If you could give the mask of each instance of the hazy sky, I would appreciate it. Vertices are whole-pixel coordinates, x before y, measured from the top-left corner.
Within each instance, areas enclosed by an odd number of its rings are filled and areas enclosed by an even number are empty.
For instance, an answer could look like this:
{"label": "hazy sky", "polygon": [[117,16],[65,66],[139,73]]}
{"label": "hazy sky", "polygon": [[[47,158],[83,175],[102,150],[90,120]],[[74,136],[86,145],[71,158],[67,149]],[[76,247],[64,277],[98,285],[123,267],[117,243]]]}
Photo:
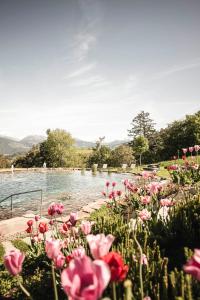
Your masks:
{"label": "hazy sky", "polygon": [[20,138],[30,134],[44,134],[47,128],[64,128],[76,137],[87,140],[95,140],[100,136],[106,136],[107,141],[127,137],[127,131],[134,116],[142,110],[148,111],[157,124],[157,129],[176,119],[180,119],[186,114],[193,113],[200,109],[200,0],[56,0],[0,0],[0,134],[12,136]]}

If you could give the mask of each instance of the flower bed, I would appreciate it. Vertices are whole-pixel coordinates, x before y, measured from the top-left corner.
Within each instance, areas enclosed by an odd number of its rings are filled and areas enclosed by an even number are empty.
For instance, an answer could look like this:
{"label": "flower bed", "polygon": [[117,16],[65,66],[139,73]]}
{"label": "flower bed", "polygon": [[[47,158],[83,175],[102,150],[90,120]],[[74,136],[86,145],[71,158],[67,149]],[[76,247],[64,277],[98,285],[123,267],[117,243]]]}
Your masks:
{"label": "flower bed", "polygon": [[[41,221],[37,215],[34,220],[28,220],[26,231],[30,235],[31,247],[25,254],[18,250],[6,254],[4,258],[4,264],[7,270],[1,265],[0,288],[0,295],[16,299],[55,299],[88,300],[103,299],[124,300],[139,299],[144,300],[155,299],[159,300],[174,299],[200,299],[200,249],[200,218],[199,166],[188,173],[188,168],[193,168],[186,163],[185,168],[168,168],[172,178],[171,182],[160,182],[153,172],[143,172],[136,182],[124,181],[124,191],[119,190],[115,183],[107,182],[103,194],[110,199],[109,203],[90,215],[89,220],[79,221],[76,213],[71,213],[69,220],[63,222],[61,217],[64,211],[62,203],[53,203],[47,211],[51,218],[49,224]],[[185,171],[190,181],[177,182],[177,176],[181,176]]]}

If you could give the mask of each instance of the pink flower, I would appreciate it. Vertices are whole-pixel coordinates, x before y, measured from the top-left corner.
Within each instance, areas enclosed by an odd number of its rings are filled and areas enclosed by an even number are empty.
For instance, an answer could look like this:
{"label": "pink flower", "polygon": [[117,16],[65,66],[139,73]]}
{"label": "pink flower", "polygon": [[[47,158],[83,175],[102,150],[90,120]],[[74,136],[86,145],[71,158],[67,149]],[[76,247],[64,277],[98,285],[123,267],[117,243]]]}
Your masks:
{"label": "pink flower", "polygon": [[85,251],[85,249],[81,246],[79,246],[79,247],[73,250],[72,253],[73,258],[82,257],[86,254]]}
{"label": "pink flower", "polygon": [[194,150],[194,147],[189,147],[189,151],[191,154]]}
{"label": "pink flower", "polygon": [[150,300],[152,299],[148,296],[146,296],[142,299],[145,300]]}
{"label": "pink flower", "polygon": [[114,191],[110,192],[109,197],[109,199],[115,199],[116,195],[116,193],[117,192]]}
{"label": "pink flower", "polygon": [[121,190],[117,190],[116,194],[117,192],[117,196],[121,197],[122,193],[122,191]]}
{"label": "pink flower", "polygon": [[200,281],[200,249],[196,249],[195,248],[194,253],[193,257],[185,264],[183,268],[186,273],[190,274],[199,281]]}
{"label": "pink flower", "polygon": [[194,145],[194,149],[196,153],[197,152],[200,150],[200,146],[198,145]]}
{"label": "pink flower", "polygon": [[61,269],[63,266],[65,262],[65,256],[60,252],[55,258],[54,256],[53,262],[54,260],[54,264],[57,269]]}
{"label": "pink flower", "polygon": [[151,201],[151,197],[149,196],[140,196],[140,200],[142,204],[149,204]]}
{"label": "pink flower", "polygon": [[148,265],[148,261],[146,256],[144,253],[141,258],[141,264],[144,265]]}
{"label": "pink flower", "polygon": [[35,215],[35,221],[37,222],[40,218],[38,215]]}
{"label": "pink flower", "polygon": [[176,165],[171,165],[170,167],[169,165],[167,169],[170,171],[173,171],[178,170],[178,166]]}
{"label": "pink flower", "polygon": [[143,209],[143,210],[138,212],[138,214],[139,218],[143,221],[146,221],[150,219],[151,218],[151,214],[147,209]]}
{"label": "pink flower", "polygon": [[49,259],[53,259],[57,257],[61,252],[60,250],[61,250],[62,245],[61,241],[57,239],[57,240],[50,239],[46,241],[45,246],[45,250],[47,255]]}
{"label": "pink flower", "polygon": [[61,281],[63,288],[65,292],[68,296],[70,300],[95,300],[100,299],[104,290],[108,284],[110,279],[110,271],[108,266],[105,262],[101,260],[97,260],[93,261],[87,256],[83,256],[82,258],[75,259],[70,261],[68,268],[63,270],[61,276]]}
{"label": "pink flower", "polygon": [[70,215],[70,219],[69,220],[73,227],[74,226],[75,226],[78,219],[78,215],[77,212],[71,212]]}
{"label": "pink flower", "polygon": [[188,150],[187,148],[183,148],[182,150],[184,154],[186,154]]}
{"label": "pink flower", "polygon": [[150,183],[147,187],[148,191],[149,189],[150,194],[156,194],[162,189],[162,185],[158,182],[154,182]]}
{"label": "pink flower", "polygon": [[174,201],[173,203],[172,199],[170,199],[164,198],[166,199],[162,199],[160,200],[160,204],[163,208],[163,206],[169,207],[174,205]]}
{"label": "pink flower", "polygon": [[48,213],[50,216],[54,216],[56,213],[57,207],[56,203],[53,202],[53,204],[52,202],[48,208]]}
{"label": "pink flower", "polygon": [[152,177],[152,173],[148,171],[143,171],[141,174],[143,179],[147,179],[151,177]]}
{"label": "pink flower", "polygon": [[126,188],[129,184],[129,180],[127,179],[126,178],[123,182],[123,183]]}
{"label": "pink flower", "polygon": [[92,226],[92,223],[88,221],[82,221],[81,224],[81,231],[86,235],[90,234]]}
{"label": "pink flower", "polygon": [[108,180],[106,183],[106,187],[109,187],[110,183]]}
{"label": "pink flower", "polygon": [[57,203],[56,208],[57,215],[58,213],[59,215],[63,213],[64,207],[65,206],[61,203]]}
{"label": "pink flower", "polygon": [[32,227],[33,225],[33,220],[28,220],[27,223],[28,227]]}
{"label": "pink flower", "polygon": [[112,182],[112,187],[115,187],[116,186],[116,182]]}
{"label": "pink flower", "polygon": [[100,258],[108,253],[114,240],[114,236],[110,234],[106,236],[103,234],[91,235],[91,234],[86,236],[87,241],[89,245],[91,253],[94,259],[96,259]]}
{"label": "pink flower", "polygon": [[22,270],[22,264],[25,258],[25,255],[18,250],[16,249],[17,250],[12,250],[7,254],[4,257],[4,264],[9,273],[14,276],[18,275]]}
{"label": "pink flower", "polygon": [[104,191],[102,191],[102,194],[105,198],[106,196],[106,192]]}

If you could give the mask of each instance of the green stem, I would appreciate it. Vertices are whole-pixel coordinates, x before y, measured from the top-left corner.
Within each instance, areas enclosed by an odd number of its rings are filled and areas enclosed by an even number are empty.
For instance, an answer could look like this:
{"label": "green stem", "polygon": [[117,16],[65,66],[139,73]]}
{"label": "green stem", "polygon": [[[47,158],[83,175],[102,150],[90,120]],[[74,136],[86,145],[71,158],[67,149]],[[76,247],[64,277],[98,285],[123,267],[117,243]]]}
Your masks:
{"label": "green stem", "polygon": [[116,284],[114,281],[112,284],[113,298],[113,300],[117,300],[116,291]]}
{"label": "green stem", "polygon": [[55,300],[58,300],[58,296],[56,282],[55,271],[53,262],[53,260],[51,265],[52,267],[52,274],[53,282],[54,292],[54,296]]}
{"label": "green stem", "polygon": [[140,254],[140,263],[139,270],[140,284],[141,296],[141,300],[143,300],[144,296],[143,284],[142,269],[142,260],[143,252],[141,247],[136,237],[136,234],[134,234],[134,239],[138,247]]}
{"label": "green stem", "polygon": [[29,298],[33,300],[33,299],[30,294],[25,288],[22,284],[19,279],[19,277],[17,277],[18,283],[21,289],[25,295]]}

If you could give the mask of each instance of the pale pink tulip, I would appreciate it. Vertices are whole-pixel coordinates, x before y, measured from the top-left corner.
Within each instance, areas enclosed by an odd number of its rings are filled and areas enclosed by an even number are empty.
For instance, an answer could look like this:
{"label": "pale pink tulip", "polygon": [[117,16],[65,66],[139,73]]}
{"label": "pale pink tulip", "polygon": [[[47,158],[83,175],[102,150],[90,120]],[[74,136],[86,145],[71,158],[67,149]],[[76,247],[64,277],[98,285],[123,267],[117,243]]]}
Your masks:
{"label": "pale pink tulip", "polygon": [[185,264],[183,268],[186,273],[190,274],[199,281],[200,281],[200,249],[196,249],[195,248],[194,253],[193,257]]}
{"label": "pale pink tulip", "polygon": [[144,253],[141,258],[141,264],[144,265],[148,265],[148,261],[146,256]]}
{"label": "pale pink tulip", "polygon": [[194,149],[196,153],[197,152],[200,150],[200,146],[198,145],[194,145]]}
{"label": "pale pink tulip", "polygon": [[148,296],[147,296],[142,299],[144,300],[150,300],[152,299]]}
{"label": "pale pink tulip", "polygon": [[57,269],[61,269],[63,266],[65,262],[65,257],[60,251],[60,255],[59,253],[55,258],[54,256],[53,262],[54,260],[54,264]]}
{"label": "pale pink tulip", "polygon": [[138,212],[138,214],[139,218],[143,221],[146,221],[150,219],[151,218],[151,214],[147,209],[143,209],[143,210]]}
{"label": "pale pink tulip", "polygon": [[63,213],[64,207],[65,206],[61,203],[57,203],[56,208],[57,215],[58,213],[59,215]]}
{"label": "pale pink tulip", "polygon": [[85,249],[81,246],[79,246],[79,247],[73,250],[72,252],[72,256],[75,258],[79,257],[83,257],[86,253],[85,254]]}
{"label": "pale pink tulip", "polygon": [[12,250],[7,254],[4,257],[4,264],[9,273],[14,276],[18,275],[22,270],[22,264],[25,258],[25,255],[18,250],[16,249],[17,250]]}
{"label": "pale pink tulip", "polygon": [[174,203],[172,199],[164,198],[166,199],[162,199],[160,200],[160,204],[163,208],[163,206],[169,207],[174,205]]}
{"label": "pale pink tulip", "polygon": [[141,175],[143,179],[147,179],[151,177],[152,177],[152,173],[148,171],[143,171],[141,174]]}
{"label": "pale pink tulip", "polygon": [[189,147],[189,151],[191,154],[194,150],[194,147]]}
{"label": "pale pink tulip", "polygon": [[70,219],[69,220],[73,227],[74,226],[75,226],[78,219],[78,215],[77,212],[71,212],[70,215]]}
{"label": "pale pink tulip", "polygon": [[162,185],[158,182],[151,182],[147,187],[147,188],[151,195],[152,194],[156,194],[162,189]]}
{"label": "pale pink tulip", "polygon": [[188,150],[187,148],[183,148],[182,150],[184,154],[186,154]]}
{"label": "pale pink tulip", "polygon": [[151,201],[151,197],[149,196],[140,196],[140,200],[142,204],[149,204]]}
{"label": "pale pink tulip", "polygon": [[54,239],[50,239],[45,242],[45,250],[47,255],[49,259],[53,259],[57,257],[60,253],[62,251],[60,251],[62,246],[62,242],[59,239],[53,240]]}
{"label": "pale pink tulip", "polygon": [[115,239],[113,235],[110,234],[106,236],[103,234],[91,235],[91,234],[86,236],[87,241],[89,245],[91,253],[94,259],[97,259],[102,257],[108,253],[112,244],[114,240]]}
{"label": "pale pink tulip", "polygon": [[90,234],[92,226],[92,223],[89,221],[82,221],[81,226],[81,231],[86,235]]}
{"label": "pale pink tulip", "polygon": [[70,300],[95,300],[100,299],[104,290],[108,284],[110,279],[110,271],[108,266],[105,262],[101,260],[97,260],[93,261],[87,256],[82,256],[84,257],[71,260],[69,264],[69,267],[63,270],[61,276],[61,281],[64,291],[67,295]]}

